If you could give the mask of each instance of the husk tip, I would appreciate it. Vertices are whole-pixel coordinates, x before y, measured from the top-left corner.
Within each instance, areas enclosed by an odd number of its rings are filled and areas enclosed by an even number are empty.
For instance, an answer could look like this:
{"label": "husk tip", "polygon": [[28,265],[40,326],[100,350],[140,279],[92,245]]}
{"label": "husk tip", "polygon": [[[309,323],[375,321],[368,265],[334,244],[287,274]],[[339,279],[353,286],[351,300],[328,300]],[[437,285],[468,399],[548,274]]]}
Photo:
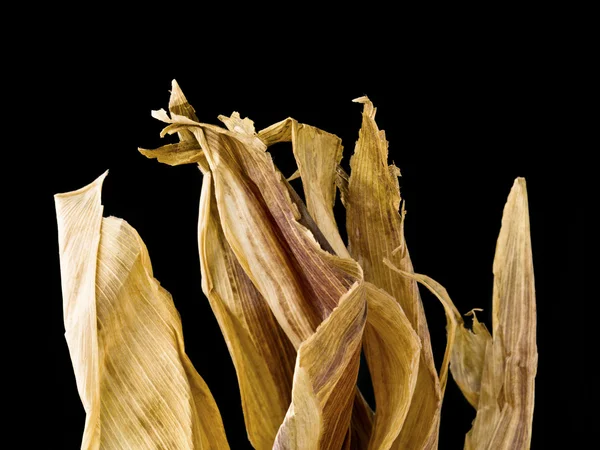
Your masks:
{"label": "husk tip", "polygon": [[371,103],[370,99],[366,95],[353,99],[352,101],[356,103],[363,103],[361,104]]}
{"label": "husk tip", "polygon": [[93,181],[87,185],[74,191],[72,191],[61,193],[54,194],[54,198],[57,200],[68,197],[76,195],[82,194],[95,188],[101,188],[104,181],[109,172],[108,168],[106,171],[99,176]]}

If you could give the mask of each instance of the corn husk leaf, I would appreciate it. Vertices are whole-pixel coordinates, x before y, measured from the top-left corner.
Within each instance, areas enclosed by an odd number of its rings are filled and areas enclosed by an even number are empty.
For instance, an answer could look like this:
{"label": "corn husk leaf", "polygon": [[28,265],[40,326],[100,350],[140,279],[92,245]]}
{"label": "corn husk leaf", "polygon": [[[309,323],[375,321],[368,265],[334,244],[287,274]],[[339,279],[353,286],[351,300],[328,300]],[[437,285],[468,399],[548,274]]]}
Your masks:
{"label": "corn husk leaf", "polygon": [[497,244],[493,268],[494,276],[493,309],[493,340],[487,346],[481,381],[481,388],[476,417],[471,430],[467,435],[465,449],[491,448],[498,449],[526,449],[530,447],[534,400],[534,385],[537,368],[536,318],[535,290],[526,185],[524,178],[516,178],[503,211],[502,225]]}
{"label": "corn husk leaf", "polygon": [[114,448],[229,448],[218,408],[208,388],[185,353],[180,319],[170,296],[153,277],[151,264],[146,248],[136,231],[123,220],[111,217],[102,219],[101,189],[105,174],[91,184],[79,190],[55,196],[57,216],[66,337],[76,377],[79,394],[87,414],[82,444],[83,449]]}
{"label": "corn husk leaf", "polygon": [[398,301],[412,326],[416,331],[421,341],[421,351],[417,382],[407,416],[398,436],[391,448],[421,449],[437,447],[438,432],[442,393],[433,359],[429,334],[417,285],[414,280],[397,276],[383,262],[384,258],[389,258],[393,264],[402,270],[410,273],[414,271],[403,237],[403,215],[399,214],[400,198],[398,181],[399,169],[387,164],[388,150],[384,132],[379,130],[375,121],[375,109],[367,97],[355,100],[364,104],[362,125],[355,151],[350,163],[351,171],[346,190],[345,178],[342,171],[338,171],[338,184],[342,189],[342,193],[347,212],[347,225],[350,253],[362,266],[367,281],[382,289]]}
{"label": "corn husk leaf", "polygon": [[336,167],[341,162],[343,148],[339,137],[309,125],[297,123],[293,118],[289,118],[260,131],[259,138],[268,146],[278,142],[284,142],[291,141],[295,158],[299,169],[290,179],[301,177],[305,193],[307,209],[316,224],[330,244],[338,256],[349,257],[346,247],[340,236],[333,212],[333,207],[335,199],[335,185]]}
{"label": "corn husk leaf", "polygon": [[[283,329],[299,351],[295,372],[291,407],[276,439],[276,448],[339,448],[346,437],[357,375],[360,347],[351,343],[361,341],[364,322],[364,293],[362,289],[362,273],[354,261],[338,258],[322,250],[310,232],[298,222],[301,214],[291,201],[280,173],[276,171],[261,141],[253,136],[215,130],[211,128],[197,128],[196,132],[201,130],[206,141],[201,141],[215,180],[217,203],[225,235],[240,263],[255,285],[267,300]],[[358,307],[352,308],[347,320],[358,321],[350,343],[341,339],[340,326],[321,324],[338,308],[343,311],[341,300],[347,296],[357,297]],[[308,363],[319,355],[323,358],[322,365]],[[307,352],[306,365],[303,365],[303,348]],[[323,393],[332,391],[337,395],[322,397]],[[346,358],[339,358],[340,351]],[[336,323],[333,315],[330,323]]]}
{"label": "corn husk leaf", "polygon": [[339,449],[349,438],[348,429],[351,409],[360,359],[360,348],[366,317],[366,305],[362,285],[357,282],[340,300],[339,304],[318,328],[316,332],[300,345],[294,376],[293,401],[277,436],[274,449],[312,450],[323,449]]}
{"label": "corn husk leaf", "polygon": [[291,402],[292,380],[297,353],[275,319],[268,305],[239,265],[224,236],[215,199],[211,174],[207,171],[204,175],[200,204],[199,243],[203,291],[209,300],[229,349],[237,374],[248,437],[255,449],[272,449],[276,435]]}
{"label": "corn husk leaf", "polygon": [[[371,284],[366,283],[368,309],[367,324],[363,338],[365,354],[371,375],[377,407],[373,426],[369,425],[360,432],[363,413],[357,408],[353,416],[353,427],[357,429],[351,446],[355,448],[386,449],[390,447],[401,429],[408,410],[415,386],[420,349],[419,339],[398,303],[386,293]],[[298,175],[302,179],[308,210],[336,253],[341,256],[350,257],[341,237],[334,217],[333,208],[335,197],[335,180],[342,154],[341,140],[336,136],[306,124],[300,124],[293,119],[289,118],[259,132],[259,137],[268,145],[291,140],[294,155],[298,165]]]}
{"label": "corn husk leaf", "polygon": [[388,449],[392,447],[403,425],[408,413],[416,385],[421,347],[419,338],[396,300],[387,293],[370,283],[364,283],[367,289],[368,319],[363,340],[365,354],[372,380],[376,404],[373,428],[369,443],[368,449]]}

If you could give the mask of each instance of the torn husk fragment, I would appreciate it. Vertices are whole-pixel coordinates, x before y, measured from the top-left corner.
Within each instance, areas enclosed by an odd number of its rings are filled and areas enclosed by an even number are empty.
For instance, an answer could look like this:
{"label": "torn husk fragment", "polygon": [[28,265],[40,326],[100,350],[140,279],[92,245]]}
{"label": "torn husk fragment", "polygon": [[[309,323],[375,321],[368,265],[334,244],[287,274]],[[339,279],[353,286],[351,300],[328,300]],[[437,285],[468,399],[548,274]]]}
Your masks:
{"label": "torn husk fragment", "polygon": [[102,218],[101,189],[106,173],[80,190],[54,196],[56,205],[64,312],[65,334],[74,368],[79,394],[87,414],[81,449],[118,448],[228,449],[220,413],[207,386],[196,371],[185,353],[180,319],[170,295],[153,276],[147,249],[136,231],[125,221],[112,217]]}

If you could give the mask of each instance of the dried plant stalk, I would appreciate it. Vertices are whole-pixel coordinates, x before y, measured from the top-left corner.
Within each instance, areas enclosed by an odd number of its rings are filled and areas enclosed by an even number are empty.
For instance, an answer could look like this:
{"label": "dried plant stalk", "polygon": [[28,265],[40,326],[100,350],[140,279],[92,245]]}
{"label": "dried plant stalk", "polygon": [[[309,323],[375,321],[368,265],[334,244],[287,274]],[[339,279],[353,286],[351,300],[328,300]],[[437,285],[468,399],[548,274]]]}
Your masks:
{"label": "dried plant stalk", "polygon": [[136,231],[124,221],[113,217],[102,218],[101,189],[105,174],[91,184],[77,191],[55,195],[56,202],[66,337],[76,377],[79,393],[87,414],[82,449],[115,448],[228,448],[219,411],[209,389],[193,367],[184,350],[180,319],[170,296],[152,276],[152,269],[146,248]]}

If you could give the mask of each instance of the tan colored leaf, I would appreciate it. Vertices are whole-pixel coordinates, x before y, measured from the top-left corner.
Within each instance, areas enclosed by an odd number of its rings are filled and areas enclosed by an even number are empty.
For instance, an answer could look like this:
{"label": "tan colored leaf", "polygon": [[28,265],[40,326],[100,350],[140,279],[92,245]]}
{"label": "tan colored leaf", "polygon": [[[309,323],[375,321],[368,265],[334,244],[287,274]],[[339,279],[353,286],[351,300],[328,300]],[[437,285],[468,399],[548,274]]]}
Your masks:
{"label": "tan colored leaf", "polygon": [[283,421],[291,401],[292,383],[296,352],[274,317],[268,305],[239,265],[224,236],[213,190],[212,175],[208,171],[204,176],[200,204],[199,235],[199,245],[202,275],[202,286],[217,319],[235,365],[248,437],[255,449],[271,449],[280,426]]}
{"label": "tan colored leaf", "polygon": [[56,202],[66,337],[72,360],[80,396],[87,414],[82,449],[111,448],[178,448],[229,449],[218,408],[208,388],[185,354],[180,320],[169,293],[153,278],[150,260],[145,246],[136,231],[123,220],[111,217],[103,219],[100,198],[104,175],[78,191],[55,195]]}
{"label": "tan colored leaf", "polygon": [[[422,344],[417,382],[408,414],[401,431],[392,448],[420,449],[437,447],[439,420],[442,394],[439,381],[434,365],[429,334],[416,281],[395,275],[382,261],[387,256],[396,267],[407,272],[413,272],[412,264],[404,242],[402,217],[399,213],[400,199],[397,176],[398,172],[395,167],[389,168],[387,163],[388,151],[384,132],[379,130],[375,121],[375,108],[365,96],[356,101],[364,104],[362,125],[355,151],[350,161],[351,171],[348,184],[348,192],[344,195],[347,212],[347,225],[350,253],[364,269],[365,280],[384,290],[398,301],[420,339]],[[402,250],[393,254],[398,247]]]}
{"label": "tan colored leaf", "polygon": [[[262,142],[254,137],[203,127],[193,130],[202,132],[199,138],[214,175],[217,203],[225,235],[240,263],[255,285],[267,300],[279,322],[292,342],[299,348],[310,337],[338,305],[342,297],[354,289],[347,282],[359,283],[362,301],[362,273],[354,261],[336,257],[322,250],[310,232],[299,223],[300,213],[291,201],[281,174],[275,170]],[[299,445],[303,448],[339,448],[344,440],[349,424],[360,350],[349,345],[342,350],[350,360],[356,359],[357,364],[344,364],[334,359],[344,383],[334,383],[336,395],[325,401],[311,396],[306,397],[306,391],[311,385],[315,395],[320,395],[318,380],[324,381],[323,375],[302,374],[294,377],[293,406],[297,397],[303,406],[293,407],[287,418],[293,417],[293,424],[286,419],[278,437],[276,446],[283,448]],[[321,415],[306,414],[310,405],[321,410]],[[321,353],[327,349],[317,346],[321,339],[316,339],[314,344]],[[343,348],[327,348],[337,354]],[[362,339],[362,326],[357,339]],[[306,433],[299,437],[296,430]],[[297,370],[303,364],[297,362]]]}
{"label": "tan colored leaf", "polygon": [[174,144],[169,144],[154,150],[137,149],[144,155],[149,158],[156,158],[159,162],[174,166],[183,164],[198,163],[205,159],[202,151],[195,139],[192,141],[184,141]]}
{"label": "tan colored leaf", "polygon": [[341,162],[343,148],[338,137],[310,125],[300,124],[294,119],[289,118],[260,131],[258,135],[267,146],[280,142],[291,141],[295,158],[298,166],[298,173],[302,180],[306,199],[306,206],[311,216],[338,256],[350,257],[340,236],[333,212],[333,207],[335,199],[335,185],[336,167]]}
{"label": "tan colored leaf", "polygon": [[300,346],[294,375],[294,383],[291,406],[278,433],[274,449],[281,450],[285,449],[298,450],[339,449],[347,436],[360,358],[360,349],[363,331],[366,319],[366,304],[362,285],[357,282],[351,288],[340,300],[339,304],[311,337],[304,341]]}
{"label": "tan colored leaf", "polygon": [[493,268],[494,276],[493,311],[493,343],[488,345],[481,383],[481,392],[473,427],[467,436],[466,448],[525,449],[530,447],[532,421],[534,405],[534,382],[537,369],[536,318],[535,289],[526,184],[524,178],[516,178],[504,209],[502,225],[497,244]]}
{"label": "tan colored leaf", "polygon": [[420,341],[400,306],[393,297],[370,283],[365,283],[368,305],[368,319],[363,341],[365,354],[372,380],[376,404],[373,428],[368,449],[386,449],[391,448],[401,429],[409,410],[417,380],[420,351]]}
{"label": "tan colored leaf", "polygon": [[451,357],[450,364],[450,370],[455,381],[470,404],[476,408],[479,402],[479,398],[481,387],[481,382],[487,346],[492,339],[490,334],[485,325],[479,322],[473,310],[466,315],[472,314],[472,329],[468,330],[463,326],[459,327]]}
{"label": "tan colored leaf", "polygon": [[[337,307],[340,300],[352,287],[347,282],[362,283],[362,273],[359,266],[352,260],[339,258],[323,251],[310,232],[299,223],[301,213],[290,200],[289,193],[280,173],[276,170],[258,138],[244,142],[245,137],[231,135],[206,129],[201,129],[206,137],[205,150],[215,178],[217,201],[225,235],[241,265],[268,302],[278,321],[292,342],[298,347],[313,335],[319,325]],[[338,388],[338,394],[334,397],[337,403],[330,403],[327,408],[323,407],[318,433],[307,436],[300,440],[309,448],[317,442],[306,443],[310,436],[320,442],[324,439],[334,448],[338,448],[344,440],[349,424],[351,409],[345,397],[353,398],[357,372],[353,364],[341,366],[346,373],[344,380],[352,380],[351,386],[346,382]],[[308,430],[312,425],[313,416],[295,415],[293,429]],[[294,434],[284,433],[278,437],[278,446],[292,445],[299,440]],[[301,393],[304,389],[303,385],[312,381],[295,377],[294,390]],[[217,172],[222,184],[220,201]],[[358,358],[360,350],[348,348]],[[333,419],[338,425],[332,430],[329,425]],[[283,441],[285,437],[290,439],[287,445]],[[297,389],[295,383],[302,383]],[[260,153],[252,147],[257,146]],[[242,171],[235,173],[241,167]]]}

